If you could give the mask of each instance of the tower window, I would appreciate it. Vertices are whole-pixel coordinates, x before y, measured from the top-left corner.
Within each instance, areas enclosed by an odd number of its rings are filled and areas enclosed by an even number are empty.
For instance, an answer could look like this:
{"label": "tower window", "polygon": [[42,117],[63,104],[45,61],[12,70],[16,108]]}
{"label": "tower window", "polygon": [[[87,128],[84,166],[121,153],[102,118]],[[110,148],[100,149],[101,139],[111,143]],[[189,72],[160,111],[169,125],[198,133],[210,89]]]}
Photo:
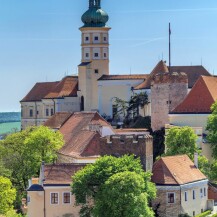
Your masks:
{"label": "tower window", "polygon": [[87,59],[89,57],[89,53],[86,53],[85,56]]}
{"label": "tower window", "polygon": [[99,39],[98,35],[97,37],[96,35],[94,38],[95,41],[98,41]]}
{"label": "tower window", "polygon": [[107,56],[105,52],[104,54],[104,58],[108,57]]}
{"label": "tower window", "polygon": [[99,57],[99,54],[98,53],[94,53],[94,57]]}
{"label": "tower window", "polygon": [[97,74],[100,72],[98,71],[100,70],[96,69],[93,71]]}
{"label": "tower window", "polygon": [[107,37],[104,37],[104,41],[107,41]]}
{"label": "tower window", "polygon": [[85,37],[85,41],[89,41],[89,37]]}

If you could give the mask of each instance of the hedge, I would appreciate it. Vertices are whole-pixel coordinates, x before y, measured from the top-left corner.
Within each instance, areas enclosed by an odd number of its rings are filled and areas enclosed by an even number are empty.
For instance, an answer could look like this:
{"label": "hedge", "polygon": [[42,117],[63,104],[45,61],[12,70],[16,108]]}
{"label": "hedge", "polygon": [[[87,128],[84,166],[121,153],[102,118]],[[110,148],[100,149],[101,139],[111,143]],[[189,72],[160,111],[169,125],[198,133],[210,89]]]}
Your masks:
{"label": "hedge", "polygon": [[211,210],[208,210],[200,214],[195,216],[196,217],[205,217],[210,214],[211,214]]}

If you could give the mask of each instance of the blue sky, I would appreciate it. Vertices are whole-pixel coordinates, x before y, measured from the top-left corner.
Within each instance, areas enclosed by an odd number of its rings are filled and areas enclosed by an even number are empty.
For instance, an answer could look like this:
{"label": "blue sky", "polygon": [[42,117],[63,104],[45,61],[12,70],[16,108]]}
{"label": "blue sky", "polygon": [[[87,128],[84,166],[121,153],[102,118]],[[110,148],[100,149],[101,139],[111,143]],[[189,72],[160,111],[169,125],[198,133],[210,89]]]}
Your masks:
{"label": "blue sky", "polygon": [[[217,74],[217,30],[216,26],[217,18],[217,0],[184,0],[180,1],[168,0],[102,0],[102,8],[109,14],[110,18],[108,25],[112,28],[110,32],[110,74],[149,73],[161,58],[168,60],[168,23],[171,22],[172,34],[172,65],[198,65],[203,64],[209,72]],[[19,111],[20,107],[19,102],[27,93],[36,82],[52,81],[59,80],[64,76],[77,73],[77,66],[80,62],[80,31],[77,29],[82,26],[81,15],[88,9],[88,0],[39,0],[35,1],[31,0],[0,0],[0,96],[1,100],[0,107],[0,111]]]}

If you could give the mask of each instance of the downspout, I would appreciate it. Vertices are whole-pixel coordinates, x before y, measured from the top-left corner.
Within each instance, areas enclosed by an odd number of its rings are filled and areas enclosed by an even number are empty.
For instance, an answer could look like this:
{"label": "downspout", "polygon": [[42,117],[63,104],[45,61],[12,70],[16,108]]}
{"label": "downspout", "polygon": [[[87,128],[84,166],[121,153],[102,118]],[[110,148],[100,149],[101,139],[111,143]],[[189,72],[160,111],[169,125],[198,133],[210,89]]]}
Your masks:
{"label": "downspout", "polygon": [[42,175],[41,179],[42,177],[42,184],[44,191],[44,217],[46,217],[46,205],[45,198],[46,200],[45,193],[46,193],[44,187],[45,176],[44,175],[44,162],[42,162],[41,171]]}
{"label": "downspout", "polygon": [[178,214],[181,214],[182,206],[182,195],[181,197],[182,193],[182,189],[180,184],[180,213]]}

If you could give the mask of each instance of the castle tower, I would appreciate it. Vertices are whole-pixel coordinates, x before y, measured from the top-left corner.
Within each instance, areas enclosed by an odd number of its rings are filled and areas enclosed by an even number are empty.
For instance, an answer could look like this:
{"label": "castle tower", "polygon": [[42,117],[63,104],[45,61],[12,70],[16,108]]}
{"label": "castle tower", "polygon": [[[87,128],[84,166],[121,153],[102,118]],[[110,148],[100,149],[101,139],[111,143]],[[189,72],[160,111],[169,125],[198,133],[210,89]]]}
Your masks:
{"label": "castle tower", "polygon": [[151,126],[153,131],[158,130],[159,130],[167,124],[169,123],[169,113],[184,100],[188,92],[188,78],[186,74],[181,72],[181,73],[174,72],[172,73],[162,73],[156,74],[153,78],[151,89]]}
{"label": "castle tower", "polygon": [[110,28],[106,24],[109,18],[107,13],[101,9],[101,0],[89,0],[89,9],[83,14],[81,19],[84,24],[80,29],[81,33],[81,48],[82,52],[81,63],[79,66],[79,92],[78,94],[81,98],[81,110],[89,111],[94,110],[98,110],[98,87],[97,80],[103,75],[109,75],[109,32]]}

